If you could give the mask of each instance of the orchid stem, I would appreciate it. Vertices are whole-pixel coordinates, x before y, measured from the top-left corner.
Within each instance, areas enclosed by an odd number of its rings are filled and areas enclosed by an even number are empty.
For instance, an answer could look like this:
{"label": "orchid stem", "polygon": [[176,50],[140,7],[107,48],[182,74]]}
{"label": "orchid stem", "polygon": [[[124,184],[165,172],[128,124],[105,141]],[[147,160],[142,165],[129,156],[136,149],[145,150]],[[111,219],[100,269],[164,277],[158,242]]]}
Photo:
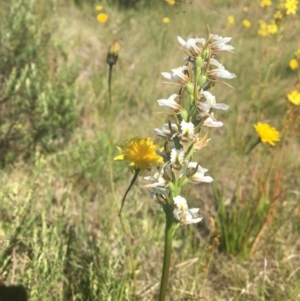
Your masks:
{"label": "orchid stem", "polygon": [[165,209],[166,217],[165,239],[164,254],[162,273],[160,291],[159,297],[159,301],[165,301],[168,282],[169,274],[170,263],[172,250],[172,245],[173,235],[177,227],[177,223],[174,223],[174,219],[172,211],[169,210],[164,208]]}

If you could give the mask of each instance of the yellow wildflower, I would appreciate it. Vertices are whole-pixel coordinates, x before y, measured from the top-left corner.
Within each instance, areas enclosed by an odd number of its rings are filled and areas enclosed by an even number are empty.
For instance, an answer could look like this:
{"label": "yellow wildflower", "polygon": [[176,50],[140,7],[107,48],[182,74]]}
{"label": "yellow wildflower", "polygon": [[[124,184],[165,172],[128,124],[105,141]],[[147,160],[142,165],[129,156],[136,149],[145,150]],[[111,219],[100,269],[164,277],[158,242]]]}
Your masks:
{"label": "yellow wildflower", "polygon": [[106,23],[108,19],[108,16],[106,14],[102,13],[100,13],[99,15],[98,13],[97,20],[101,23]]}
{"label": "yellow wildflower", "polygon": [[172,6],[175,5],[176,1],[175,3],[175,0],[165,0],[165,2],[166,2],[170,5]]}
{"label": "yellow wildflower", "polygon": [[252,25],[251,24],[249,20],[243,20],[243,26],[247,28],[248,28]]}
{"label": "yellow wildflower", "polygon": [[268,28],[267,24],[263,21],[260,21],[260,27],[258,31],[258,34],[264,37],[266,37],[268,34]]}
{"label": "yellow wildflower", "polygon": [[295,105],[300,105],[300,92],[297,91],[297,90],[293,90],[291,91],[286,95],[289,101]]}
{"label": "yellow wildflower", "polygon": [[295,53],[296,56],[299,61],[300,59],[300,47]]}
{"label": "yellow wildflower", "polygon": [[168,17],[164,17],[162,20],[162,22],[166,24],[170,22],[170,19]]}
{"label": "yellow wildflower", "polygon": [[267,29],[268,33],[273,34],[277,33],[278,32],[278,28],[274,20],[271,24],[267,25]]}
{"label": "yellow wildflower", "polygon": [[114,158],[114,160],[119,161],[129,161],[129,168],[132,170],[138,170],[143,173],[145,170],[150,170],[152,165],[156,165],[163,162],[162,157],[155,152],[160,148],[152,142],[150,138],[144,139],[137,137],[129,140],[125,145],[123,149],[118,147],[118,150],[122,152],[122,154]]}
{"label": "yellow wildflower", "polygon": [[244,12],[248,12],[248,7],[245,6],[243,9]]}
{"label": "yellow wildflower", "polygon": [[283,17],[281,12],[280,12],[278,9],[274,15],[274,19],[277,20],[282,20]]}
{"label": "yellow wildflower", "polygon": [[293,70],[295,70],[299,68],[299,64],[297,60],[295,59],[291,59],[289,63],[290,68]]}
{"label": "yellow wildflower", "polygon": [[267,123],[262,123],[258,122],[258,123],[254,125],[256,131],[258,135],[263,143],[269,143],[269,144],[274,146],[275,144],[275,142],[280,141],[280,135],[278,131],[273,127],[272,127]]}
{"label": "yellow wildflower", "polygon": [[94,8],[98,11],[102,11],[103,9],[104,8],[100,5],[98,5]]}
{"label": "yellow wildflower", "polygon": [[230,25],[234,25],[235,24],[235,20],[234,16],[231,15],[227,17],[227,24]]}
{"label": "yellow wildflower", "polygon": [[285,5],[286,13],[287,15],[292,14],[294,14],[295,15],[297,11],[298,0],[286,0]]}
{"label": "yellow wildflower", "polygon": [[261,8],[262,7],[270,6],[272,3],[272,1],[270,0],[262,0],[260,4]]}
{"label": "yellow wildflower", "polygon": [[118,40],[114,40],[110,47],[109,47],[106,59],[107,64],[112,65],[116,64],[120,50],[120,42]]}

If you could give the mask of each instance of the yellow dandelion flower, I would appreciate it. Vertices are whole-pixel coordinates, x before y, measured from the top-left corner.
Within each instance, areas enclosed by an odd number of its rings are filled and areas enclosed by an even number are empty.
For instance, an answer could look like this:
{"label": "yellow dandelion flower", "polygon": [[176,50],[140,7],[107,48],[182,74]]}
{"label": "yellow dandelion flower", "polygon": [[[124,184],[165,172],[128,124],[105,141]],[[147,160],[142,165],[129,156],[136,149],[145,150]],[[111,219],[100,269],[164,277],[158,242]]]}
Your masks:
{"label": "yellow dandelion flower", "polygon": [[295,53],[296,56],[299,61],[300,59],[300,47]]}
{"label": "yellow dandelion flower", "polygon": [[99,15],[98,13],[97,20],[101,23],[106,23],[108,19],[108,16],[106,14],[102,13],[100,13]]}
{"label": "yellow dandelion flower", "polygon": [[268,29],[267,31],[268,27],[267,25],[264,21],[260,21],[260,27],[258,31],[258,34],[261,36],[266,37],[268,34]]}
{"label": "yellow dandelion flower", "polygon": [[272,3],[272,1],[270,0],[262,0],[260,4],[261,7],[266,7],[271,5]]}
{"label": "yellow dandelion flower", "polygon": [[286,13],[287,15],[292,14],[296,15],[298,2],[297,0],[286,0],[285,5]]}
{"label": "yellow dandelion flower", "polygon": [[261,123],[259,122],[254,125],[254,126],[257,133],[263,143],[268,143],[273,146],[276,144],[274,143],[280,141],[280,135],[278,131],[273,127],[272,127],[267,123]]}
{"label": "yellow dandelion flower", "polygon": [[174,0],[165,0],[165,2],[166,2],[170,5],[172,6],[175,5],[176,1]]}
{"label": "yellow dandelion flower", "polygon": [[299,64],[297,60],[295,59],[291,59],[289,63],[290,68],[293,70],[295,70],[299,68]]}
{"label": "yellow dandelion flower", "polygon": [[98,11],[102,11],[103,9],[104,8],[100,5],[98,5],[94,8]]}
{"label": "yellow dandelion flower", "polygon": [[170,22],[170,19],[168,17],[164,17],[162,20],[162,22],[166,24]]}
{"label": "yellow dandelion flower", "polygon": [[289,101],[295,105],[298,105],[296,106],[300,105],[300,92],[297,91],[297,90],[293,90],[291,91],[286,95]]}
{"label": "yellow dandelion flower", "polygon": [[252,25],[251,24],[249,20],[243,20],[243,26],[247,28],[248,28]]}
{"label": "yellow dandelion flower", "polygon": [[243,9],[244,12],[248,12],[249,8],[245,6]]}
{"label": "yellow dandelion flower", "polygon": [[118,150],[122,152],[122,154],[114,158],[115,161],[129,161],[129,167],[132,171],[135,170],[139,170],[143,173],[146,170],[150,170],[152,165],[156,165],[164,162],[161,156],[157,155],[156,150],[159,150],[159,146],[155,145],[150,138],[144,139],[137,137],[129,140],[125,145],[123,149],[118,147]]}
{"label": "yellow dandelion flower", "polygon": [[231,15],[227,17],[227,24],[230,25],[230,26],[235,24],[235,20],[234,16]]}

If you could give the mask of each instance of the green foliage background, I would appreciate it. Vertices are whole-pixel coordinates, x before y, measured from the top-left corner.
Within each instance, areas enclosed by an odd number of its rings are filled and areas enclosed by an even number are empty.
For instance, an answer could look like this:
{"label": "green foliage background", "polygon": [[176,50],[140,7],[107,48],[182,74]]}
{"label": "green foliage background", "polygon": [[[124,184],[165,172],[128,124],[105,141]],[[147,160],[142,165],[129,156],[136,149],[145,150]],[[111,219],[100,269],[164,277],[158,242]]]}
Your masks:
{"label": "green foliage background", "polygon": [[[135,185],[124,208],[122,225],[117,215],[122,197],[132,176],[125,165],[112,163],[114,181],[110,180],[109,152],[117,153],[114,146],[124,144],[125,140],[135,136],[155,138],[152,130],[166,121],[155,101],[176,92],[173,86],[163,84],[160,73],[182,65],[182,52],[178,49],[176,37],[205,36],[207,23],[212,33],[232,37],[236,53],[220,57],[220,61],[238,76],[232,83],[234,90],[218,82],[214,92],[219,102],[231,105],[229,110],[218,114],[218,120],[224,121],[224,127],[209,134],[213,138],[197,159],[214,179],[214,185],[199,185],[187,192],[192,205],[199,207],[204,218],[201,224],[179,229],[175,236],[170,275],[169,300],[298,300],[300,295],[299,282],[299,214],[300,161],[299,156],[299,107],[291,107],[286,100],[286,93],[298,87],[299,74],[288,67],[289,61],[300,46],[298,41],[299,15],[288,17],[281,36],[264,38],[257,35],[259,20],[272,18],[272,7],[263,9],[255,2],[222,0],[204,1],[182,1],[173,6],[161,1],[79,1],[14,0],[10,2],[0,0],[0,241],[0,285],[24,285],[30,300],[157,300],[163,250],[164,214],[142,188],[143,181]],[[108,133],[109,115],[107,79],[108,67],[105,62],[108,47],[115,38],[121,41],[121,53],[113,74],[113,136],[111,141]],[[267,121],[282,132],[288,123],[284,140],[273,148],[260,144],[246,156],[246,151],[257,139],[253,126],[257,121]],[[102,5],[109,19],[105,24],[98,23],[95,5]],[[236,23],[232,28],[226,23],[229,15],[234,15]],[[247,29],[242,26],[243,19],[250,19],[252,26]],[[162,24],[162,17],[170,17],[170,24]],[[248,12],[242,10],[247,4]]]}
{"label": "green foliage background", "polygon": [[55,5],[51,1],[46,3],[32,0],[28,1],[14,1],[10,7],[4,7],[0,37],[1,41],[0,54],[0,60],[1,80],[0,85],[1,103],[1,123],[0,142],[1,162],[2,168],[8,163],[14,163],[20,156],[25,159],[30,158],[33,152],[38,148],[43,152],[49,152],[63,146],[68,139],[75,126],[78,116],[77,109],[77,93],[75,85],[75,81],[79,71],[75,64],[67,62],[67,55],[63,50],[59,41],[51,40],[54,30],[54,25],[49,19],[55,11]]}

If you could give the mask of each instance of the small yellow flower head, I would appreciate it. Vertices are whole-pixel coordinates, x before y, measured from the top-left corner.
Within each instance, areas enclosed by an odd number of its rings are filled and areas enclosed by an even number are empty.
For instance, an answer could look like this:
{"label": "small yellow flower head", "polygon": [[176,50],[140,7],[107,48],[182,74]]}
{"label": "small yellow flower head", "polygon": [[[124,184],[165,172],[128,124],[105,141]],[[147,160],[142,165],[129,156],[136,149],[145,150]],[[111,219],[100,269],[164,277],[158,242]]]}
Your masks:
{"label": "small yellow flower head", "polygon": [[273,34],[277,33],[278,31],[278,27],[276,23],[275,22],[274,20],[271,24],[267,25],[267,29],[268,33]]}
{"label": "small yellow flower head", "polygon": [[300,47],[295,53],[296,56],[299,61],[300,59]]}
{"label": "small yellow flower head", "polygon": [[228,16],[227,20],[227,24],[230,26],[235,24],[235,20],[234,16],[230,15],[231,16]]}
{"label": "small yellow flower head", "polygon": [[170,5],[172,6],[175,5],[176,1],[174,0],[165,0],[165,2],[166,2]]}
{"label": "small yellow flower head", "polygon": [[295,70],[299,68],[299,64],[297,60],[295,59],[291,59],[289,63],[290,68],[293,70]]}
{"label": "small yellow flower head", "polygon": [[243,26],[247,28],[248,28],[252,25],[251,24],[249,20],[243,20]]}
{"label": "small yellow flower head", "polygon": [[106,59],[106,61],[109,65],[113,65],[117,62],[120,49],[120,44],[118,40],[114,40],[110,47],[109,47]]}
{"label": "small yellow flower head", "polygon": [[97,20],[101,23],[106,23],[108,19],[108,16],[106,14],[102,13],[100,13],[99,15],[98,13]]}
{"label": "small yellow flower head", "polygon": [[120,44],[118,40],[114,40],[109,49],[109,52],[115,54],[113,55],[118,55],[120,50]]}
{"label": "small yellow flower head", "polygon": [[162,20],[163,23],[168,24],[170,21],[171,20],[167,17],[164,17]]}
{"label": "small yellow flower head", "polygon": [[132,170],[137,170],[139,169],[142,174],[146,170],[150,170],[152,165],[157,165],[164,162],[161,156],[157,155],[156,150],[159,150],[159,146],[155,145],[150,138],[144,139],[137,137],[129,140],[126,144],[123,149],[118,147],[122,154],[114,158],[115,161],[129,161],[129,168]]}
{"label": "small yellow flower head", "polygon": [[287,94],[287,96],[288,100],[295,105],[298,105],[296,106],[300,105],[300,92],[296,91],[298,90],[293,90],[291,91]]}
{"label": "small yellow flower head", "polygon": [[266,7],[271,5],[272,3],[272,1],[270,0],[262,0],[260,4],[261,7]]}
{"label": "small yellow flower head", "polygon": [[263,143],[268,143],[273,146],[275,145],[275,142],[280,141],[280,135],[278,131],[273,127],[272,127],[267,123],[262,123],[258,122],[258,123],[254,125],[256,131],[258,135]]}
{"label": "small yellow flower head", "polygon": [[260,21],[260,27],[258,31],[258,34],[261,36],[266,37],[268,34],[268,26],[264,21]]}
{"label": "small yellow flower head", "polygon": [[281,12],[280,12],[278,9],[274,15],[274,19],[277,20],[282,20],[283,17]]}
{"label": "small yellow flower head", "polygon": [[98,5],[94,8],[98,11],[102,11],[103,9],[104,8],[100,5]]}
{"label": "small yellow flower head", "polygon": [[248,12],[249,8],[245,6],[243,9],[244,12]]}
{"label": "small yellow flower head", "polygon": [[286,0],[285,4],[286,14],[286,15],[293,14],[295,15],[297,11],[298,0]]}

